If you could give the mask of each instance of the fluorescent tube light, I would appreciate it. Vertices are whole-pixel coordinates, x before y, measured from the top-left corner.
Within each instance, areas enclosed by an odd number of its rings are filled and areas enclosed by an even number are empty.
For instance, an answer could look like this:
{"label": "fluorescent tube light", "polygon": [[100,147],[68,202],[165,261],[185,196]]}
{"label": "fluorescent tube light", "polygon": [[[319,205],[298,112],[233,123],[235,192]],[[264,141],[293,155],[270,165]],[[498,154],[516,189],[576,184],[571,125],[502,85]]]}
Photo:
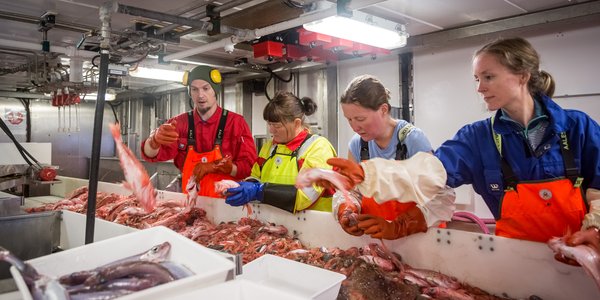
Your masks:
{"label": "fluorescent tube light", "polygon": [[129,71],[129,75],[133,77],[152,79],[170,81],[181,82],[183,78],[183,71],[175,71],[162,69],[158,69],[139,67],[132,71]]}
{"label": "fluorescent tube light", "polygon": [[[82,99],[85,100],[96,101],[98,96],[96,93],[92,93],[88,94],[85,94],[84,98]],[[107,93],[105,95],[105,101],[112,101],[116,99],[116,95],[115,94]]]}
{"label": "fluorescent tube light", "polygon": [[306,30],[320,33],[365,44],[376,47],[387,49],[393,49],[402,47],[406,45],[408,34],[404,29],[403,25],[387,20],[366,14],[359,11],[353,11],[352,17],[334,16],[302,25]]}

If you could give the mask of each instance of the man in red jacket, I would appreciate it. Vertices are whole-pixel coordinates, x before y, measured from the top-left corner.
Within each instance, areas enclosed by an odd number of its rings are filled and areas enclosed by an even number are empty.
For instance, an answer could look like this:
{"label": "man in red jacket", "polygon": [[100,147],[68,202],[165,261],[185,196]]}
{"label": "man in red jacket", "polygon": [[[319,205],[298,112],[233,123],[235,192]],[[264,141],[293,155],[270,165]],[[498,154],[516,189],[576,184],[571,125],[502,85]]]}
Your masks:
{"label": "man in red jacket", "polygon": [[207,66],[197,66],[184,76],[183,84],[188,86],[188,92],[192,99],[194,106],[192,111],[182,113],[172,118],[151,132],[150,136],[142,143],[142,156],[147,161],[164,161],[173,159],[175,166],[182,171],[182,191],[186,192],[187,182],[193,174],[199,186],[199,195],[214,197],[224,197],[214,192],[214,183],[223,179],[240,180],[250,175],[251,169],[257,157],[256,148],[248,125],[241,115],[228,111],[218,106],[217,99],[222,79],[218,70]]}

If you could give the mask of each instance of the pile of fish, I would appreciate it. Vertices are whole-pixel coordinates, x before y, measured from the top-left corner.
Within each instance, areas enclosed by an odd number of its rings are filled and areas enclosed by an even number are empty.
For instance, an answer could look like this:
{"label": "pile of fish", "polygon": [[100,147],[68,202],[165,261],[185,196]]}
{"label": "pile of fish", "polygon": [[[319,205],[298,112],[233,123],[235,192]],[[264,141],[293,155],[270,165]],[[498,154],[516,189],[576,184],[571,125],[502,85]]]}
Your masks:
{"label": "pile of fish", "polygon": [[[438,272],[413,268],[403,262],[399,256],[391,253],[378,244],[370,244],[360,248],[355,247],[344,249],[333,247],[305,247],[300,241],[289,234],[287,228],[280,225],[265,223],[255,219],[246,217],[234,222],[223,222],[217,225],[209,221],[203,209],[187,207],[179,201],[167,201],[159,203],[153,213],[146,213],[139,205],[135,197],[99,192],[97,196],[98,202],[97,217],[137,228],[144,228],[161,225],[168,227],[206,247],[232,254],[242,254],[243,263],[247,263],[265,254],[272,254],[344,274],[348,277],[342,284],[338,299],[422,299],[426,297],[430,299],[506,299],[491,295],[481,290]],[[73,192],[69,197],[58,202],[34,209],[30,211],[56,210],[67,209],[85,214],[87,188],[83,187]]]}
{"label": "pile of fish", "polygon": [[40,274],[29,264],[21,261],[5,249],[0,247],[0,259],[13,264],[21,274],[30,291],[33,299],[112,299],[176,280],[194,275],[186,266],[167,260],[170,253],[171,246],[169,242],[164,242],[144,252],[106,264],[90,270],[84,270],[64,275],[57,279]]}

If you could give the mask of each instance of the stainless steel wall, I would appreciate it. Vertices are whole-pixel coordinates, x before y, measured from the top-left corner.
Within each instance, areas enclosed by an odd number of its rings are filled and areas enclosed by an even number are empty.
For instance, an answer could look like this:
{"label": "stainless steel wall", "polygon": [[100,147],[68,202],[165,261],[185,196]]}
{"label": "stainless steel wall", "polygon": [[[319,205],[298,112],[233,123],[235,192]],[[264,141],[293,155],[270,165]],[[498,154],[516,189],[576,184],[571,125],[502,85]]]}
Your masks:
{"label": "stainless steel wall", "polygon": [[[31,142],[50,142],[52,146],[52,164],[59,166],[58,174],[61,175],[82,178],[89,178],[89,159],[91,155],[92,140],[95,105],[95,101],[86,101],[78,105],[79,124],[77,129],[75,107],[70,108],[71,124],[69,128],[69,109],[61,108],[61,125],[59,129],[58,108],[54,107],[46,100],[38,100],[32,99],[30,103],[31,133]],[[114,156],[114,142],[108,131],[107,122],[115,122],[110,107],[105,107],[103,132],[101,142],[101,156]],[[4,111],[17,109],[24,109],[20,101],[12,98],[0,98],[0,107],[1,117],[6,121]],[[11,130],[19,142],[26,142],[25,121],[17,126],[12,126]],[[2,133],[0,137],[0,142],[10,142],[9,138]]]}

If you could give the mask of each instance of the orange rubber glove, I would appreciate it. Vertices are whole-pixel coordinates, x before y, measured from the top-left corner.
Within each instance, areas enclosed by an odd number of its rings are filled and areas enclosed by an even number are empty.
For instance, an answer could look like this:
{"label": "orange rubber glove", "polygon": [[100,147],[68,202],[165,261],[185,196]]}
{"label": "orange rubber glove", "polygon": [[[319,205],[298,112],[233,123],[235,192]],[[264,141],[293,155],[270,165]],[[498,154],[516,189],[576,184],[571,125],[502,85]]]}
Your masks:
{"label": "orange rubber glove", "polygon": [[[590,227],[590,228],[576,232],[566,239],[565,244],[569,246],[576,246],[584,244],[594,249],[598,253],[600,253],[600,231],[595,227]],[[561,262],[571,265],[576,266],[581,266],[577,261],[563,256],[559,253],[555,254],[555,259]]]}
{"label": "orange rubber glove", "polygon": [[176,123],[173,119],[172,123],[165,123],[161,125],[156,129],[151,132],[148,141],[153,149],[158,149],[162,145],[167,145],[176,142],[179,136],[176,130]]}
{"label": "orange rubber glove", "polygon": [[356,185],[364,181],[364,172],[361,166],[357,163],[347,159],[341,158],[331,158],[327,160],[328,164],[334,167],[334,170],[343,175],[349,178],[354,187]]}
{"label": "orange rubber glove", "polygon": [[205,175],[212,173],[217,173],[230,174],[232,170],[233,166],[232,161],[230,157],[224,157],[224,158],[216,160],[212,162],[202,163],[197,163],[194,168],[193,171],[197,184],[202,180]]}
{"label": "orange rubber glove", "polygon": [[351,235],[358,236],[362,236],[364,233],[362,229],[358,228],[358,222],[357,218],[358,214],[358,207],[354,203],[348,202],[344,202],[339,205],[337,215],[340,224],[343,230],[347,233]]}
{"label": "orange rubber glove", "polygon": [[358,215],[358,228],[362,229],[365,234],[369,234],[372,238],[394,240],[413,234],[427,231],[427,223],[421,211],[418,207],[414,206],[409,209],[404,213],[400,215],[393,221],[388,221],[381,217],[364,214]]}
{"label": "orange rubber glove", "polygon": [[233,162],[231,157],[230,156],[226,156],[221,159],[215,161],[215,173],[230,174],[231,174],[233,167]]}

